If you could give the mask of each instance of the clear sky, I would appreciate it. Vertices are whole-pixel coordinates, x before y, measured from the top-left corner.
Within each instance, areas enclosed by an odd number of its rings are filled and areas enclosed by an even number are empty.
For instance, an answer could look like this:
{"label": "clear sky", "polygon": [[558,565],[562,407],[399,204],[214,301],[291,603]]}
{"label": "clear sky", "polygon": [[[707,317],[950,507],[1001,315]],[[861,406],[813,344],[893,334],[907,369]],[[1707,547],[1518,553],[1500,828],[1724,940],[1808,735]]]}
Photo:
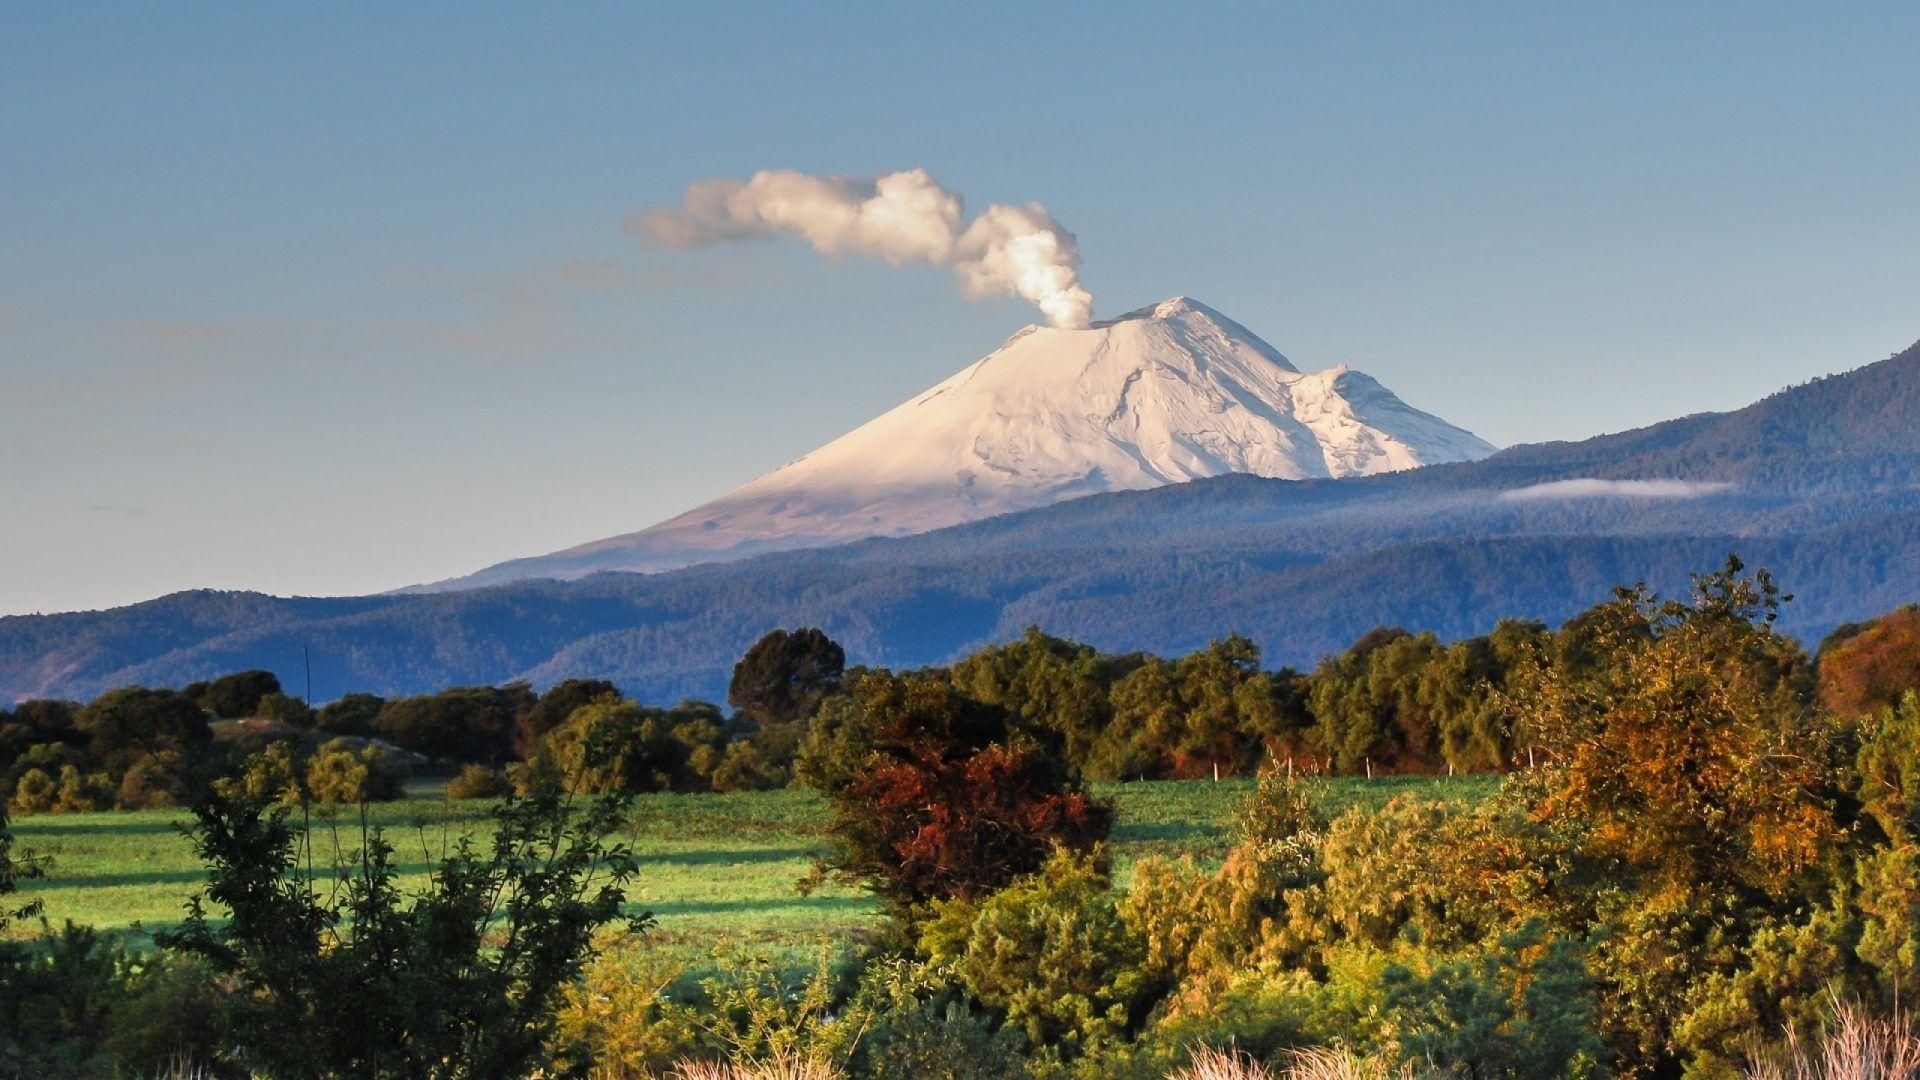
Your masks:
{"label": "clear sky", "polygon": [[1589,435],[1749,401],[1784,385],[1884,358],[1920,335],[1920,5],[1005,5],[72,5],[0,4],[0,613],[106,606],[199,586],[327,595],[395,588],[646,526],[798,456],[969,363],[1036,316],[1016,301],[970,306],[939,270],[820,258],[793,244],[648,251],[621,222],[696,180],[775,167],[859,175],[922,165],[977,206],[1038,200],[1077,235],[1100,315],[1188,293],[1251,327],[1308,370],[1348,361],[1420,406],[1502,444]]}

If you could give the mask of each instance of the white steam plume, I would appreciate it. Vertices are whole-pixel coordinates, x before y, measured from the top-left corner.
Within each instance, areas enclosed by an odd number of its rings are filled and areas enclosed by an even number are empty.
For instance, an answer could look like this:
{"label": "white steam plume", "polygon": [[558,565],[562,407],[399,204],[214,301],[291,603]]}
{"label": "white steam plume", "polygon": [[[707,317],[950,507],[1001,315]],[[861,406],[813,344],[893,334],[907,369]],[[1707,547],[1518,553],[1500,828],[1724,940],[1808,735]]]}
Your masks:
{"label": "white steam plume", "polygon": [[745,182],[721,177],[689,184],[679,207],[654,206],[633,222],[632,227],[655,246],[690,248],[728,241],[795,235],[829,257],[849,252],[881,258],[896,266],[919,261],[953,268],[967,296],[1015,295],[1034,303],[1056,328],[1086,328],[1092,319],[1093,297],[1078,281],[1079,255],[1074,237],[1037,202],[1022,206],[991,204],[969,223],[960,196],[940,185],[924,168],[885,174],[871,181],[849,176],[820,177],[789,170],[762,170]]}

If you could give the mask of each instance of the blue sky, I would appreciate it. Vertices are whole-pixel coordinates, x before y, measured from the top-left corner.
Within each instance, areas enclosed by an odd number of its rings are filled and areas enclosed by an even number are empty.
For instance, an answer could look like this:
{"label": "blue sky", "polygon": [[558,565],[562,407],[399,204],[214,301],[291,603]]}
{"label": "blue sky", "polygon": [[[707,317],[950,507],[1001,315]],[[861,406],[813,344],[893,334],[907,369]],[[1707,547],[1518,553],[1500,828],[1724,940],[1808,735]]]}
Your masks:
{"label": "blue sky", "polygon": [[969,305],[939,270],[820,259],[794,244],[651,252],[621,222],[696,180],[775,167],[864,175],[921,165],[978,206],[1038,200],[1076,234],[1102,315],[1185,292],[1246,323],[1306,369],[1350,362],[1412,401],[1499,443],[1580,437],[1751,400],[1781,386],[1879,359],[1920,338],[1919,8],[1888,6],[1555,5],[933,6],[891,5],[5,5],[0,15],[0,613],[106,606],[198,585],[324,595],[394,588],[645,526],[794,458],[976,359],[1035,316],[1018,302]]}

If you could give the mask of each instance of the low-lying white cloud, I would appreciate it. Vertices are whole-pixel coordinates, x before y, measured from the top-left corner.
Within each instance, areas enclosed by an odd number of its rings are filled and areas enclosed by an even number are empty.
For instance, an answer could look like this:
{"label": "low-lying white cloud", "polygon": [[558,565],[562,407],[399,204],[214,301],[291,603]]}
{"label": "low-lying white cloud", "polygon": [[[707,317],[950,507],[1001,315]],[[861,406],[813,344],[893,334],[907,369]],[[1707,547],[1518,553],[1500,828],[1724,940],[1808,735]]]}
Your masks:
{"label": "low-lying white cloud", "polygon": [[745,181],[721,177],[689,184],[678,207],[652,206],[629,225],[655,247],[687,249],[725,242],[791,236],[832,258],[847,252],[879,258],[895,266],[918,262],[953,268],[963,292],[974,299],[1003,294],[1029,300],[1058,328],[1086,328],[1093,317],[1093,296],[1078,282],[1079,255],[1075,238],[1039,203],[990,205],[968,222],[962,197],[939,184],[925,168],[888,173],[871,180],[849,176],[818,176],[791,170],[762,170]]}
{"label": "low-lying white cloud", "polygon": [[1595,478],[1577,478],[1532,485],[1502,492],[1500,498],[1507,501],[1563,500],[1597,498],[1691,499],[1728,491],[1735,485],[1725,482],[1696,482],[1673,479],[1631,480],[1611,480]]}

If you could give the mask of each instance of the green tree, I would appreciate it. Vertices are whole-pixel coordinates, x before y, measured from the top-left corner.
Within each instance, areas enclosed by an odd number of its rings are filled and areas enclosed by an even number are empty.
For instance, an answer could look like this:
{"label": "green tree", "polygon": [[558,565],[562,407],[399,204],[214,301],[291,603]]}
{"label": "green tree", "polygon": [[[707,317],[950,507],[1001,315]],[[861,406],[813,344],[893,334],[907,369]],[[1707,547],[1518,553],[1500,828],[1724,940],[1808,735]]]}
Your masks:
{"label": "green tree", "polygon": [[[240,1066],[273,1077],[392,1076],[423,1077],[526,1076],[542,1065],[561,993],[580,973],[600,929],[611,924],[643,925],[647,917],[621,918],[625,887],[638,869],[629,850],[608,841],[626,813],[621,800],[597,800],[581,810],[553,794],[510,799],[495,808],[491,843],[483,851],[468,837],[435,868],[422,892],[402,894],[390,845],[377,829],[364,832],[360,853],[332,871],[346,887],[322,889],[302,871],[306,841],[289,825],[286,809],[215,796],[194,809],[193,847],[208,866],[208,885],[179,929],[156,935],[162,945],[197,956],[236,988],[223,1039]],[[207,917],[208,901],[230,914],[218,922]]]}
{"label": "green tree", "polygon": [[606,699],[577,709],[563,725],[544,735],[525,764],[513,770],[521,791],[544,789],[588,793],[708,790],[725,751],[723,720],[715,706],[690,701],[668,710],[648,708],[624,699]]}
{"label": "green tree", "polygon": [[[30,918],[38,914],[41,904],[37,901],[24,905],[17,905],[11,898],[16,895],[20,882],[36,880],[44,876],[44,865],[30,853],[17,851],[6,808],[0,805],[0,931],[4,931],[17,919]],[[0,952],[8,947],[4,942],[0,942]]]}
{"label": "green tree", "polygon": [[792,631],[774,630],[757,641],[734,667],[726,700],[754,725],[791,723],[811,716],[822,698],[837,687],[845,667],[844,649],[818,628],[807,627]]}
{"label": "green tree", "polygon": [[301,764],[295,758],[292,744],[284,740],[276,740],[244,762],[237,775],[216,781],[214,788],[231,797],[248,798],[266,802],[298,803],[306,791]]}
{"label": "green tree", "polygon": [[1307,716],[1291,674],[1261,671],[1259,648],[1246,637],[1232,635],[1175,661],[1148,658],[1112,688],[1113,720],[1092,755],[1091,775],[1109,780],[1142,775],[1198,776],[1218,772],[1237,773],[1255,768],[1264,753],[1283,749],[1307,727]]}
{"label": "green tree", "polygon": [[277,692],[262,695],[256,705],[254,714],[258,719],[301,728],[316,727],[317,715],[302,699]]}
{"label": "green tree", "polygon": [[282,687],[278,677],[271,672],[255,669],[222,676],[207,683],[197,698],[198,703],[212,716],[226,718],[248,718],[256,715],[261,700],[269,695],[282,693]]}
{"label": "green tree", "polygon": [[1112,688],[1130,666],[1125,661],[1105,655],[1092,648],[1042,633],[1037,627],[1028,627],[1020,641],[981,649],[955,664],[949,675],[961,693],[980,701],[1005,708],[1028,723],[1057,733],[1066,761],[1077,771],[1083,768],[1113,719]]}
{"label": "green tree", "polygon": [[577,710],[587,705],[621,698],[619,691],[610,681],[599,679],[568,679],[556,684],[540,697],[538,703],[522,717],[518,726],[516,745],[523,757],[530,754],[540,738],[561,725]]}
{"label": "green tree", "polygon": [[375,722],[377,733],[397,745],[437,759],[498,765],[513,756],[515,731],[520,717],[533,709],[537,701],[523,682],[500,687],[473,686],[452,688],[435,694],[395,699],[384,705]]}
{"label": "green tree", "polygon": [[348,693],[318,710],[315,725],[320,731],[335,735],[370,736],[376,734],[376,721],[386,703],[385,699],[370,693]]}
{"label": "green tree", "polygon": [[210,744],[213,734],[199,705],[170,690],[130,686],[106,692],[82,708],[76,718],[76,726],[87,740],[90,759],[112,772],[121,773],[143,755],[172,750],[192,759]]}
{"label": "green tree", "polygon": [[1391,627],[1370,632],[1342,655],[1324,661],[1314,674],[1309,706],[1316,721],[1314,740],[1316,747],[1330,758],[1334,769],[1350,773],[1362,770],[1369,762],[1381,768],[1419,768],[1437,759],[1440,725],[1420,690],[1424,670],[1444,653],[1442,647],[1432,633],[1414,635]]}

